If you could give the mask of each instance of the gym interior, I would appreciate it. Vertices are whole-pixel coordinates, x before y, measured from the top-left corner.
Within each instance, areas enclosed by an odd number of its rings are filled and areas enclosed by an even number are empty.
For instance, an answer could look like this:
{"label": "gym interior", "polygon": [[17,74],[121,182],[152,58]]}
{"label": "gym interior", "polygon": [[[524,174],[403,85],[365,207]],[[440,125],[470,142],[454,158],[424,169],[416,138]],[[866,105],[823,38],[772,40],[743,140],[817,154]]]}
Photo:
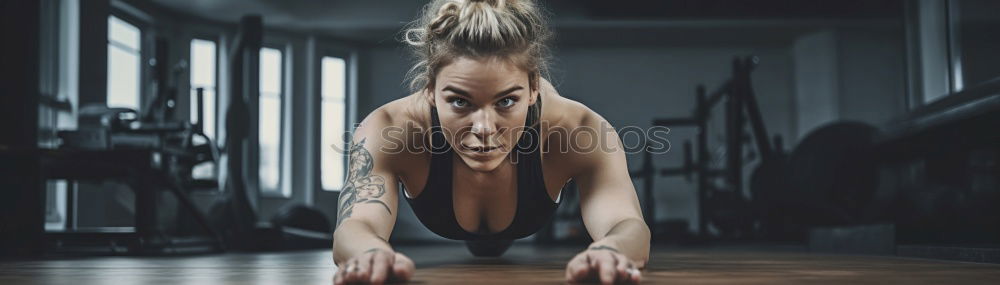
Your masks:
{"label": "gym interior", "polygon": [[[989,0],[848,0],[842,1],[722,0],[604,1],[542,0],[554,35],[549,79],[562,96],[584,104],[615,126],[627,151],[628,169],[651,236],[650,261],[642,271],[642,283],[949,283],[1000,283],[1000,16],[1000,2]],[[0,284],[128,284],[151,283],[212,284],[329,284],[338,272],[330,252],[340,196],[347,169],[346,145],[354,126],[381,105],[412,93],[406,82],[413,60],[400,37],[428,1],[104,0],[2,0],[0,68],[0,248]],[[541,231],[517,241],[502,257],[473,257],[460,242],[440,237],[421,224],[406,203],[401,203],[389,244],[411,257],[417,267],[411,283],[450,284],[563,283],[566,262],[592,241],[581,218],[579,199],[571,182],[555,215]],[[652,148],[647,130],[665,130],[662,143]]]}

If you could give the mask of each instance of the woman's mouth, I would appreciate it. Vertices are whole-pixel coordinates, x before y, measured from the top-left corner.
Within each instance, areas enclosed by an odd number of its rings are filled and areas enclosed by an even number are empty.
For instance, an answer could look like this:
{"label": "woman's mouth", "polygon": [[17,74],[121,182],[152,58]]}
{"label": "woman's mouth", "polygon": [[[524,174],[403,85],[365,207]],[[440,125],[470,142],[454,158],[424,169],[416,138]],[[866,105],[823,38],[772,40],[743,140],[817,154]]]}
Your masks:
{"label": "woman's mouth", "polygon": [[467,150],[473,154],[477,155],[488,156],[500,151],[502,149],[497,146],[469,146],[463,144],[462,147]]}

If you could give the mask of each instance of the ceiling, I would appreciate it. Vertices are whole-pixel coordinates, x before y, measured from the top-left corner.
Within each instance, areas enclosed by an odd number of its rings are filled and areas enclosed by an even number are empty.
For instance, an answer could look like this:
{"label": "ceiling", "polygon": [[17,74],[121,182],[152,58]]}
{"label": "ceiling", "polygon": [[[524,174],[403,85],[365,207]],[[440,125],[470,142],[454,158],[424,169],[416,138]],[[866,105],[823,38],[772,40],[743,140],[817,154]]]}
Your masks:
{"label": "ceiling", "polygon": [[[774,37],[792,37],[804,31],[831,26],[895,26],[902,9],[901,0],[851,0],[829,1],[767,0],[668,0],[650,1],[628,0],[541,0],[541,4],[551,13],[551,24],[557,31],[560,41],[569,42],[607,41],[601,38],[634,35],[636,40],[644,40],[683,37],[718,41],[720,37],[735,40],[769,40]],[[365,42],[384,42],[392,39],[405,24],[417,17],[426,0],[154,0],[150,0],[154,6],[175,13],[216,22],[235,23],[245,14],[259,14],[263,16],[265,26],[352,39]],[[706,30],[714,31],[714,38],[704,36]]]}

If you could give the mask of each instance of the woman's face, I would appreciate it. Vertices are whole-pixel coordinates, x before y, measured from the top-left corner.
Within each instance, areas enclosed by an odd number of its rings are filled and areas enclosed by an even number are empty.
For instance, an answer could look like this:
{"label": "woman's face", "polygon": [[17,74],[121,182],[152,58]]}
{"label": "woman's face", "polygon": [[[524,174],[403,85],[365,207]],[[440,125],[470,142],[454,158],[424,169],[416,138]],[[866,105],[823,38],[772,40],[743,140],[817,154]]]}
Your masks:
{"label": "woman's face", "polygon": [[466,164],[475,171],[488,172],[496,169],[508,156],[522,134],[529,106],[537,100],[537,92],[531,89],[528,73],[506,60],[491,58],[475,58],[461,57],[440,69],[435,79],[433,90],[433,101],[437,108],[441,125],[444,129],[447,141]]}

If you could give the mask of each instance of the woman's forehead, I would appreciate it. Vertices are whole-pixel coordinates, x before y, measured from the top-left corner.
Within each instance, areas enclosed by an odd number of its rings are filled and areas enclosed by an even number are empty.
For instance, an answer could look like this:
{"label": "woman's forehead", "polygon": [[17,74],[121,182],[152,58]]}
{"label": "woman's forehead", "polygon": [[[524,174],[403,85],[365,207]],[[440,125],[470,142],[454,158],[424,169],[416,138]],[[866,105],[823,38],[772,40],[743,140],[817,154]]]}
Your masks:
{"label": "woman's forehead", "polygon": [[483,89],[504,89],[518,84],[523,85],[528,83],[528,77],[526,72],[509,61],[492,59],[473,59],[462,57],[443,67],[440,71],[437,77],[438,89],[443,89],[449,86],[471,92],[476,91],[491,91]]}

